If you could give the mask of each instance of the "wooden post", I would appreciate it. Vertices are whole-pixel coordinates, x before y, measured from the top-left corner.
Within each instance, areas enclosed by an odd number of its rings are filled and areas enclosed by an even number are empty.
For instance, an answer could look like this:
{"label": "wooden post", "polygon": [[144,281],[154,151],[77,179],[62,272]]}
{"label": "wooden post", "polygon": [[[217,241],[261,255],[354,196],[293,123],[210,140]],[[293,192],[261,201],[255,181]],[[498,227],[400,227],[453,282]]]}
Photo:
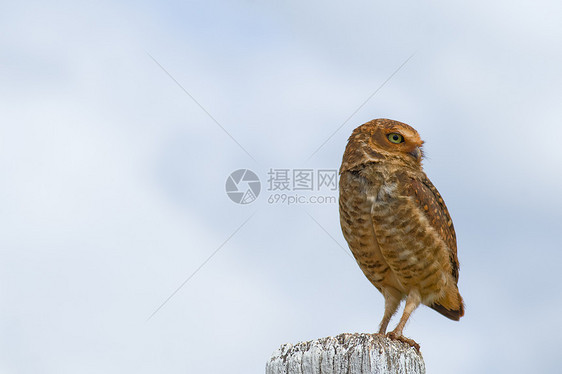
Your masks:
{"label": "wooden post", "polygon": [[357,334],[341,334],[335,337],[330,337],[294,344],[285,344],[275,351],[266,365],[266,374],[392,374],[425,374],[425,365],[420,353],[413,348],[403,342],[392,340],[384,336],[376,334]]}

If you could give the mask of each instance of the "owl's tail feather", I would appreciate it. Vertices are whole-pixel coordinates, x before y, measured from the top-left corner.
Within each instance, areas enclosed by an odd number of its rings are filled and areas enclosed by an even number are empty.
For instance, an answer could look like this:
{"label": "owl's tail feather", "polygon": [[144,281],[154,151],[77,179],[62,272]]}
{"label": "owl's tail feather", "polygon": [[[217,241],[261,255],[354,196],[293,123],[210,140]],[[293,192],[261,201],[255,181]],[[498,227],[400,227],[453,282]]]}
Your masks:
{"label": "owl's tail feather", "polygon": [[464,314],[464,302],[457,288],[455,286],[455,292],[448,295],[449,297],[437,301],[430,306],[430,307],[446,317],[452,320],[458,321]]}
{"label": "owl's tail feather", "polygon": [[441,314],[448,318],[452,320],[459,321],[460,319],[464,314],[464,305],[463,307],[462,303],[460,308],[456,310],[452,310],[448,309],[441,305],[436,303],[435,303],[430,306],[430,307]]}

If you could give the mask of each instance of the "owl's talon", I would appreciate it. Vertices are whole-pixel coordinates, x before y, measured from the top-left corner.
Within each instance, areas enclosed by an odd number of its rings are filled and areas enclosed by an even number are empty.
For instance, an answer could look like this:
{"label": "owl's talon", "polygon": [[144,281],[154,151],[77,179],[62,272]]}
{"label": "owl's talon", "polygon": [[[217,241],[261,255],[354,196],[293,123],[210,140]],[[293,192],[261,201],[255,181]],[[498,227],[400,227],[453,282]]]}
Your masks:
{"label": "owl's talon", "polygon": [[390,339],[400,341],[407,344],[412,347],[416,349],[418,353],[420,352],[420,348],[419,344],[412,339],[407,338],[401,335],[397,335],[397,334],[393,332],[390,332],[385,335]]}

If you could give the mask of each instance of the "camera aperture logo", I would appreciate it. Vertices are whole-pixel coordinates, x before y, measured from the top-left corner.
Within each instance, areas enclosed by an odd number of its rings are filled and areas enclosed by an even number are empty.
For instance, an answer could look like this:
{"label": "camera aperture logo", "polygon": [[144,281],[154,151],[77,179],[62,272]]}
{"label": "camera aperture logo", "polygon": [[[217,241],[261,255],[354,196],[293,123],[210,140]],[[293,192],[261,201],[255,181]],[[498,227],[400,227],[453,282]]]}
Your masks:
{"label": "camera aperture logo", "polygon": [[232,201],[238,204],[249,204],[256,200],[260,193],[261,187],[261,183],[257,175],[249,169],[240,169],[231,173],[227,178],[225,188],[227,194]]}

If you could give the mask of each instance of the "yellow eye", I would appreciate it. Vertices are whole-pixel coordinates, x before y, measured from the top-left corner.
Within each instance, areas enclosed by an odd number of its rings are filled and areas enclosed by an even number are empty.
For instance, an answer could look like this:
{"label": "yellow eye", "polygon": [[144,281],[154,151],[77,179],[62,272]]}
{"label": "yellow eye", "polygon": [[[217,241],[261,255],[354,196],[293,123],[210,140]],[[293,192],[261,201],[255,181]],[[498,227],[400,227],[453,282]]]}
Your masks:
{"label": "yellow eye", "polygon": [[404,140],[403,136],[397,133],[391,133],[387,135],[388,140],[393,143],[396,144],[398,144],[404,142]]}

